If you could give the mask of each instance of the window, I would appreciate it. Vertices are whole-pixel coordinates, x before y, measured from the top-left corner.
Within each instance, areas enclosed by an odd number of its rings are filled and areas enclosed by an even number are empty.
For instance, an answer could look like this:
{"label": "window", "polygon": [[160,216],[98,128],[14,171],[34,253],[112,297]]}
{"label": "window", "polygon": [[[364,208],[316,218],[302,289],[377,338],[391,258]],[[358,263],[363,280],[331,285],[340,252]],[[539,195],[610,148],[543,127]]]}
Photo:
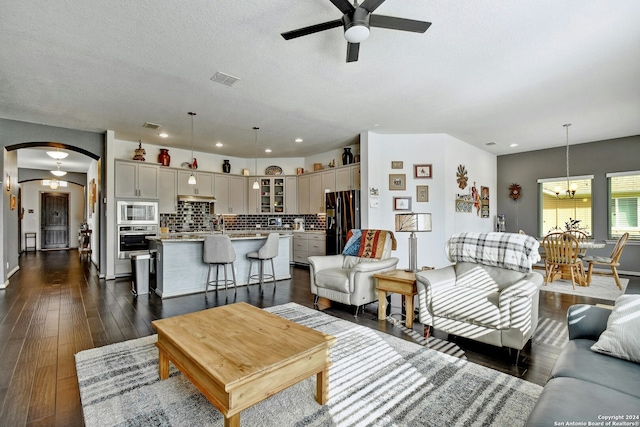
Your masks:
{"label": "window", "polygon": [[[543,236],[554,230],[565,230],[569,228],[578,228],[592,237],[593,233],[592,222],[592,184],[593,176],[570,177],[569,185],[577,189],[573,198],[565,198],[567,183],[566,178],[538,179],[539,189],[540,206],[539,219],[539,235]],[[580,222],[572,224],[571,220]],[[555,193],[559,191],[559,198]]]}
{"label": "window", "polygon": [[640,215],[640,171],[633,172],[613,173],[607,174],[608,186],[608,237],[611,239],[616,239],[626,232],[629,232],[629,238],[635,240],[640,240],[640,228],[638,222],[638,218]]}

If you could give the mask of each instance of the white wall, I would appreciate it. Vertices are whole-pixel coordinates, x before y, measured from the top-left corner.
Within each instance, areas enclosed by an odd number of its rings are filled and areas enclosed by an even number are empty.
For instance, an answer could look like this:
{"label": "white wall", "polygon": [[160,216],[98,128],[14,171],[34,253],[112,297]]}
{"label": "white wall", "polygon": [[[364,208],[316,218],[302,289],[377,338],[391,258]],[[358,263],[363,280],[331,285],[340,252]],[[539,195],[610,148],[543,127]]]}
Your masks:
{"label": "white wall", "polygon": [[84,222],[84,212],[85,202],[84,187],[69,182],[68,187],[60,187],[55,190],[49,188],[41,185],[41,181],[21,182],[22,194],[22,205],[24,209],[24,216],[22,224],[21,246],[24,246],[24,232],[37,232],[36,250],[41,250],[41,231],[40,226],[41,204],[41,194],[45,192],[52,193],[69,194],[69,248],[78,248],[78,233],[79,225]]}
{"label": "white wall", "polygon": [[[432,232],[418,233],[418,267],[425,266],[440,267],[450,264],[444,253],[444,244],[453,233],[465,231],[492,231],[496,210],[497,157],[445,134],[387,135],[370,133],[361,135],[362,167],[361,173],[363,228],[376,228],[395,231],[395,220],[392,197],[407,196],[412,198],[412,211],[432,214]],[[474,181],[479,192],[482,185],[490,188],[490,218],[480,218],[474,209],[473,213],[455,213],[455,196],[460,193],[469,193]],[[400,259],[399,268],[408,268],[409,233],[395,233],[399,244],[394,255]],[[406,191],[389,190],[389,174],[406,174]],[[414,178],[413,164],[431,164],[433,178]],[[468,172],[468,187],[463,190],[457,187],[456,174],[459,165],[464,165]],[[416,185],[429,185],[429,202],[416,203]],[[379,190],[378,207],[371,207],[372,197],[369,193],[373,187]],[[391,169],[391,161],[403,161],[403,169]]]}

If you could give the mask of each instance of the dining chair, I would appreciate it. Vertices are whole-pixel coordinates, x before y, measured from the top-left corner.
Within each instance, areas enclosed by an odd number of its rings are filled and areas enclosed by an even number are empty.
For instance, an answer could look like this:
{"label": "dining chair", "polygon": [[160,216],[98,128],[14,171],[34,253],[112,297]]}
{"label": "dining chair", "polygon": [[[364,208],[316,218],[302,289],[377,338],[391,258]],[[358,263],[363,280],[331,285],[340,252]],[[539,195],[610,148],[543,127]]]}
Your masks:
{"label": "dining chair", "polygon": [[543,242],[543,246],[545,253],[545,270],[546,272],[545,285],[550,281],[552,274],[561,269],[568,269],[571,275],[573,290],[577,281],[580,286],[584,279],[584,270],[582,260],[578,257],[579,249],[578,241],[573,235],[561,232],[551,233],[544,237]]}
{"label": "dining chair", "polygon": [[[578,241],[579,246],[588,242],[589,240],[589,236],[584,232],[580,230],[574,229],[575,230],[571,230],[564,232],[571,235],[575,237]],[[586,246],[582,246],[579,250],[578,257],[582,258],[586,255],[587,251],[587,247]]]}
{"label": "dining chair", "polygon": [[[591,278],[594,263],[596,265],[610,266],[612,274],[619,289],[622,290],[621,283],[616,269],[620,264],[619,259],[629,237],[629,233],[624,233],[618,240],[610,256],[610,257],[587,256],[582,259],[589,264],[586,281],[587,287],[591,282]],[[604,273],[602,274],[608,275],[608,273]]]}
{"label": "dining chair", "polygon": [[[541,260],[543,263],[545,271],[545,279],[547,276],[551,277],[551,275],[549,271],[550,266],[548,265],[546,260],[547,256],[544,247],[544,239],[545,239],[549,236],[557,237],[554,235],[558,235],[563,233],[560,231],[555,231],[547,234],[543,239],[539,247],[539,251],[541,258]],[[557,270],[557,266],[555,266],[556,271]]]}

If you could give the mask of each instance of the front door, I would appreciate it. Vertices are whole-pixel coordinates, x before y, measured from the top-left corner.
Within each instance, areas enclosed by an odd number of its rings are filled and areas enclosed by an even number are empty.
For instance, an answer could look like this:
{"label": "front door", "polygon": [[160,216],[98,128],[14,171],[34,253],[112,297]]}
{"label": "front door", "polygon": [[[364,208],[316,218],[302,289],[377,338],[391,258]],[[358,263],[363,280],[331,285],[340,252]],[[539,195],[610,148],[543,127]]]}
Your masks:
{"label": "front door", "polygon": [[69,210],[69,195],[60,193],[42,193],[41,198],[42,213],[41,214],[41,249],[57,249],[69,247],[69,229],[68,231],[69,218],[68,214]]}

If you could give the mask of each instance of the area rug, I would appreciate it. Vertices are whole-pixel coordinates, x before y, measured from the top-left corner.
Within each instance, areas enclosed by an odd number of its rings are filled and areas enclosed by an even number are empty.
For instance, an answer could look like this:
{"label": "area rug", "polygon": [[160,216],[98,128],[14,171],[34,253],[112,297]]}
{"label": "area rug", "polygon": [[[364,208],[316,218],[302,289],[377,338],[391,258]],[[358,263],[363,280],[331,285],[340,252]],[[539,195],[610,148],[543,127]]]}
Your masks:
{"label": "area rug", "polygon": [[[241,426],[455,426],[522,426],[541,392],[541,386],[499,372],[314,310],[292,303],[274,307],[267,310],[338,338],[330,351],[332,363],[329,373],[329,401],[322,407],[315,400],[315,376],[293,386],[242,412]],[[170,379],[158,381],[156,335],[80,352],[75,357],[85,426],[190,426],[223,425],[223,417],[190,382],[171,365]]]}
{"label": "area rug", "polygon": [[[570,280],[557,279],[541,287],[541,291],[555,292],[614,301],[617,297],[622,295],[630,280],[622,278],[620,279],[623,290],[619,290],[613,277],[601,276],[592,276],[592,280],[590,286],[586,287],[578,286],[574,290]],[[544,276],[544,271],[533,270],[538,273]]]}
{"label": "area rug", "polygon": [[426,347],[458,358],[467,359],[464,352],[457,344],[431,336],[426,338],[421,334],[413,329],[406,327],[403,321],[390,316],[388,316],[386,320],[402,331],[405,334],[418,344]]}

